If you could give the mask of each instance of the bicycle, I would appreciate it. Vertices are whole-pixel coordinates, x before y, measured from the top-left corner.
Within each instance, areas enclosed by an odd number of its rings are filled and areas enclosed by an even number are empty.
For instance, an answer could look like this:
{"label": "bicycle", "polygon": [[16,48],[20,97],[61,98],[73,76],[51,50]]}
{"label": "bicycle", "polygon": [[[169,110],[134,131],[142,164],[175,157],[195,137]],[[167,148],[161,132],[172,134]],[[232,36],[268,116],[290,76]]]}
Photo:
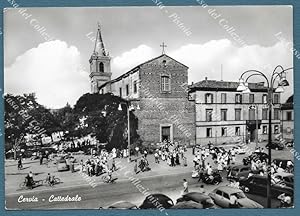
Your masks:
{"label": "bicycle", "polygon": [[117,183],[115,182],[117,178],[113,178],[111,177],[110,179],[108,175],[106,175],[102,177],[103,182],[106,183],[112,183],[110,184]]}
{"label": "bicycle", "polygon": [[31,186],[27,186],[27,182],[25,181],[19,184],[19,188],[22,189],[34,189],[32,188],[38,186],[43,185],[43,180],[36,180],[38,181],[33,181],[32,185]]}
{"label": "bicycle", "polygon": [[56,184],[62,183],[61,182],[60,178],[56,177],[53,177],[55,178],[51,181],[50,181],[47,179],[44,180],[44,183],[47,184],[52,187],[53,186]]}

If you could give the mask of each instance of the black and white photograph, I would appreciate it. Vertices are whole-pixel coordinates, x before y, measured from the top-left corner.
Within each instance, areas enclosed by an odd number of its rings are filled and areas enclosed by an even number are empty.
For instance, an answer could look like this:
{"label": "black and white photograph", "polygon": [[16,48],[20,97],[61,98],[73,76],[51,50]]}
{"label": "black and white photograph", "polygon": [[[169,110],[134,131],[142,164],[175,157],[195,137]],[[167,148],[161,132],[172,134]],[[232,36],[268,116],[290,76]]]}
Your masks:
{"label": "black and white photograph", "polygon": [[156,209],[158,214],[168,215],[175,209],[188,209],[255,208],[294,208],[294,160],[298,160],[300,156],[294,148],[294,117],[293,100],[294,92],[293,59],[299,60],[300,54],[293,46],[293,7],[288,5],[244,6],[211,5],[203,0],[197,0],[196,6],[166,6],[163,1],[152,0],[153,6],[95,7],[23,7],[15,2],[3,10],[4,81],[3,96],[4,100],[5,208],[9,210],[114,209]]}

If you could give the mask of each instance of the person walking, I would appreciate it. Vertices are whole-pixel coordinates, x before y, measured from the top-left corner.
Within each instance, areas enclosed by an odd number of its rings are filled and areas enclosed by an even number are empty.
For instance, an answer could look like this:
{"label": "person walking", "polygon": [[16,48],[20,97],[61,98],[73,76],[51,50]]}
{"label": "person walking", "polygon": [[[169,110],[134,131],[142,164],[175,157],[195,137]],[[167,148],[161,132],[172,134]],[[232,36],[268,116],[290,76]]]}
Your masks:
{"label": "person walking", "polygon": [[175,159],[172,153],[170,157],[171,157],[171,166],[174,167],[175,167]]}
{"label": "person walking", "polygon": [[180,165],[180,162],[179,155],[180,154],[176,153],[176,165]]}
{"label": "person walking", "polygon": [[137,174],[138,172],[138,165],[137,160],[135,160],[134,169],[134,173]]}
{"label": "person walking", "polygon": [[115,158],[113,158],[112,161],[112,169],[111,167],[112,171],[116,171],[117,169],[115,162]]}
{"label": "person walking", "polygon": [[186,166],[187,166],[187,159],[184,155],[182,161],[183,159],[183,165]]}
{"label": "person walking", "polygon": [[183,179],[183,195],[187,193],[188,193],[188,183],[186,179]]}
{"label": "person walking", "polygon": [[159,163],[159,155],[157,151],[156,151],[154,155],[155,161],[155,163]]}
{"label": "person walking", "polygon": [[21,170],[23,168],[22,161],[22,157],[19,157],[18,162],[18,170]]}
{"label": "person walking", "polygon": [[148,153],[145,149],[144,152],[144,157],[147,158]]}
{"label": "person walking", "polygon": [[199,172],[199,177],[198,181],[199,183],[202,179],[203,181],[204,170],[205,169],[201,166],[200,165]]}
{"label": "person walking", "polygon": [[204,188],[204,185],[201,185],[199,191],[199,193],[205,194],[206,192]]}
{"label": "person walking", "polygon": [[237,208],[238,206],[237,199],[236,195],[232,194],[230,197],[229,209],[230,208]]}

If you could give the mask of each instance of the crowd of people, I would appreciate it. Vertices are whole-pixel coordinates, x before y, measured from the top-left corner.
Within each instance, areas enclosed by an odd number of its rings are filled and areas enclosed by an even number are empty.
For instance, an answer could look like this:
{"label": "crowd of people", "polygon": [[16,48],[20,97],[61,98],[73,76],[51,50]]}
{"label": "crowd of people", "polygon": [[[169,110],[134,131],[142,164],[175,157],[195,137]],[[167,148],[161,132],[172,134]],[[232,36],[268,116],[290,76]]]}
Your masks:
{"label": "crowd of people", "polygon": [[[117,158],[127,158],[130,156],[134,163],[133,168],[135,173],[143,172],[151,170],[151,168],[148,160],[150,152],[155,164],[164,163],[171,167],[182,166],[187,166],[187,146],[183,145],[178,142],[173,142],[163,141],[165,142],[157,143],[152,149],[140,147],[135,147],[129,155],[128,149],[119,150],[114,148],[110,151],[103,149],[99,152],[93,150],[90,158],[76,162],[77,165],[75,169],[85,173],[89,176],[99,176],[105,173],[111,178],[113,172],[118,170],[116,163]],[[192,148],[194,173],[197,173],[198,181],[201,182],[206,183],[205,178],[213,180],[216,172],[220,176],[226,172],[227,172],[227,177],[231,167],[235,165],[237,155],[239,154],[238,149],[233,146],[229,148],[217,147],[210,143],[205,146],[195,146]],[[270,169],[268,167],[268,163],[267,158],[257,158],[255,157],[250,159],[249,164],[251,170],[249,173],[248,177],[255,174],[263,175],[267,175],[269,170],[270,170],[272,178],[272,184],[276,184],[282,180],[278,178],[278,173],[293,173],[294,169],[294,165],[290,160],[286,164],[273,162]],[[262,147],[258,147],[253,151],[257,153],[265,153],[265,149]],[[230,186],[239,188],[239,181],[231,181],[229,185]],[[32,180],[32,174],[27,175],[27,180],[29,187]],[[188,191],[187,182],[185,178],[184,183],[184,193]],[[48,153],[41,156],[41,165],[43,159],[48,160]],[[290,199],[283,195],[279,198],[285,202]],[[22,160],[18,160],[18,169],[22,169]],[[252,153],[248,151],[248,155]]]}
{"label": "crowd of people", "polygon": [[80,172],[84,172],[85,173],[89,176],[99,176],[104,173],[113,172],[117,170],[115,159],[117,156],[116,148],[109,152],[103,148],[98,155],[93,153],[93,157],[89,158],[85,161],[81,160],[79,163],[79,166],[76,167],[77,170],[78,168]]}
{"label": "crowd of people", "polygon": [[[211,176],[213,175],[214,170],[216,170],[220,173],[221,173],[225,170],[226,170],[231,166],[235,164],[236,160],[237,150],[233,148],[226,150],[224,148],[220,148],[214,147],[211,145],[207,145],[207,146],[196,149],[197,148],[193,149],[194,159],[193,157],[194,168],[195,172],[199,174],[199,180],[201,179],[204,174]],[[213,164],[210,163],[209,156],[211,156],[211,160]]]}
{"label": "crowd of people", "polygon": [[155,151],[154,155],[155,163],[160,163],[160,161],[163,161],[167,163],[170,167],[174,167],[180,165],[187,166],[187,159],[185,155],[185,153],[187,150],[185,145],[181,145],[177,142],[169,142],[165,141],[163,142],[158,144],[158,148]]}

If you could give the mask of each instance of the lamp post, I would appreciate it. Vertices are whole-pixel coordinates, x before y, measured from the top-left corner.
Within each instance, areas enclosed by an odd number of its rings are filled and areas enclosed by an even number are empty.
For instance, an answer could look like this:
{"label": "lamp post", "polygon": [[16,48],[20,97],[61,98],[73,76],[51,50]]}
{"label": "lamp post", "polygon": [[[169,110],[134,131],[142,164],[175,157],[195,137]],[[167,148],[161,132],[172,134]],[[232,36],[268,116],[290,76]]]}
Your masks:
{"label": "lamp post", "polygon": [[[127,132],[128,136],[127,140],[128,144],[128,162],[131,162],[130,149],[131,142],[130,135],[130,111],[136,110],[135,109],[135,107],[132,105],[128,105],[128,103],[122,102],[119,105],[118,110],[120,111],[124,110],[122,109],[122,105],[125,105],[126,106],[127,114],[127,126],[128,124]],[[140,110],[140,108],[138,104],[136,108],[137,110]]]}
{"label": "lamp post", "polygon": [[[289,84],[287,80],[286,79],[286,71],[293,69],[294,68],[290,68],[284,69],[281,65],[277,65],[274,70],[269,81],[268,77],[262,72],[257,70],[249,70],[244,72],[240,77],[239,81],[239,85],[237,89],[237,91],[241,91],[243,93],[250,93],[251,91],[248,86],[248,79],[254,76],[258,76],[262,77],[266,80],[268,92],[268,102],[267,100],[268,108],[268,157],[267,190],[267,207],[271,209],[271,171],[270,173],[271,167],[271,158],[272,128],[272,113],[273,99],[273,95],[274,89],[276,93],[282,93],[284,90],[283,86],[288,86]],[[278,80],[278,84],[276,90],[274,87],[276,80]],[[280,69],[280,71],[277,70]]]}
{"label": "lamp post", "polygon": [[249,107],[249,111],[250,110],[254,109],[255,111],[255,126],[256,124],[255,129],[256,129],[255,133],[256,131],[255,135],[256,149],[258,146],[258,105],[253,105]]}

